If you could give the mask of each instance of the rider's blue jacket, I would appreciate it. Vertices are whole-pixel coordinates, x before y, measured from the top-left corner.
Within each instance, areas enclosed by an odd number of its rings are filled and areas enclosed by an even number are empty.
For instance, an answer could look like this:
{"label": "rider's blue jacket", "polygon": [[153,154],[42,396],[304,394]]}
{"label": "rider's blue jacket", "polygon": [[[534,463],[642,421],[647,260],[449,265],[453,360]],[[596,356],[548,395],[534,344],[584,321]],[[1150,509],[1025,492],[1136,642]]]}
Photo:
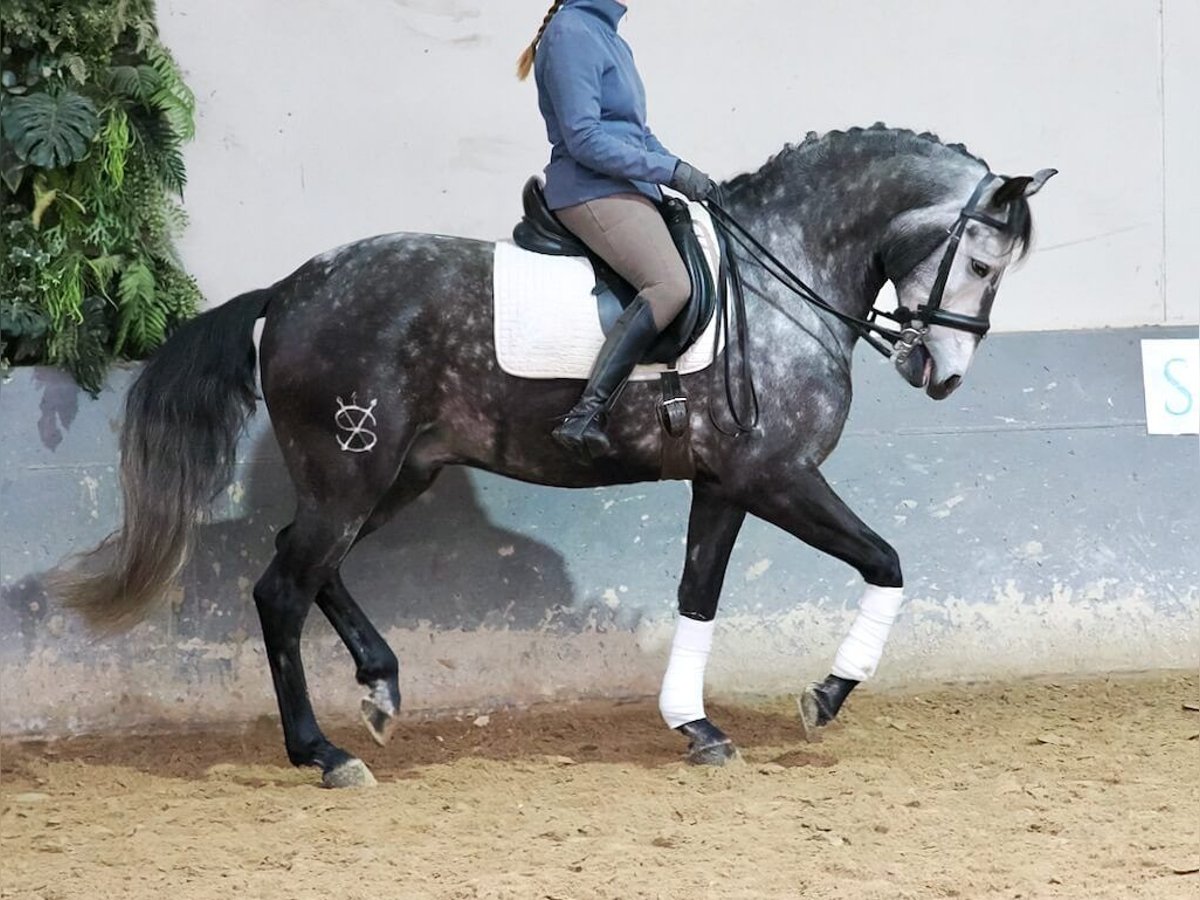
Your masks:
{"label": "rider's blue jacket", "polygon": [[557,209],[616,193],[638,191],[656,200],[662,197],[657,185],[669,183],[679,159],[667,151],[646,125],[646,95],[629,46],[617,33],[617,26],[627,7],[615,0],[566,0],[546,28],[535,55],[535,74],[541,110],[552,146],[551,159],[545,170],[545,195],[550,208]]}

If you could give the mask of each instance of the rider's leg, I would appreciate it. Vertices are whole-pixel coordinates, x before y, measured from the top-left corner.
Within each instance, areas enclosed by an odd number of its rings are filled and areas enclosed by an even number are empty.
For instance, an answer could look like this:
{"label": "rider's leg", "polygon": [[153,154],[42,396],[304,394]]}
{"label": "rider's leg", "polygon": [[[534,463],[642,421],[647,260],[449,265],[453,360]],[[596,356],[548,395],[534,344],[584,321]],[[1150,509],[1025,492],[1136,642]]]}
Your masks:
{"label": "rider's leg", "polygon": [[639,291],[637,297],[620,316],[601,349],[587,385],[581,397],[553,434],[556,441],[577,454],[594,458],[611,451],[604,429],[604,412],[660,331],[677,316],[689,300],[691,288],[689,276],[658,208],[640,194],[619,194],[557,210],[561,222]]}

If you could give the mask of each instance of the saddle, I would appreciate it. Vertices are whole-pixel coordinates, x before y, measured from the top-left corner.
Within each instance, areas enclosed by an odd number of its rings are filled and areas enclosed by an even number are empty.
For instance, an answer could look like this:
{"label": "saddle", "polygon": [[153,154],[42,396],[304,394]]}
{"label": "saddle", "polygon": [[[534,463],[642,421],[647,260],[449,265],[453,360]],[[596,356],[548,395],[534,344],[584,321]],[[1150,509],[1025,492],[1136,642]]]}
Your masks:
{"label": "saddle", "polygon": [[[607,335],[621,313],[635,298],[636,290],[562,224],[545,202],[541,178],[533,176],[527,180],[522,191],[523,217],[513,230],[513,241],[525,250],[551,255],[588,257],[593,267],[596,283],[592,293],[597,299],[597,310],[602,329]],[[710,322],[718,301],[718,294],[712,274],[694,229],[692,219],[686,204],[676,198],[667,198],[658,206],[691,280],[692,290],[689,302],[649,349],[640,362],[670,364],[698,339]]]}

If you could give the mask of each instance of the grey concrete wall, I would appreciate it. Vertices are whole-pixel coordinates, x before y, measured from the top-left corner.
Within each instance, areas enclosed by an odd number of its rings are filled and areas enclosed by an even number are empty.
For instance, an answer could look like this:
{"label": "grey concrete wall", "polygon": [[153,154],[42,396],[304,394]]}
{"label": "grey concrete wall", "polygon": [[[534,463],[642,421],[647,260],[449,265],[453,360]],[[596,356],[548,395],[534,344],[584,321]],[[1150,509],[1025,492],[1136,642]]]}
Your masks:
{"label": "grey concrete wall", "polygon": [[[1196,665],[1200,656],[1200,486],[1196,437],[1152,437],[1145,434],[1138,339],[1195,335],[1194,328],[1005,334],[988,340],[964,388],[940,405],[907,387],[872,353],[856,361],[856,403],[843,442],[824,470],[847,501],[900,550],[911,599],[881,666],[880,682]],[[403,688],[409,709],[460,708],[561,697],[655,692],[670,640],[676,580],[681,570],[689,487],[681,483],[567,492],[454,469],[428,494],[353,552],[344,569],[349,586],[401,656]],[[242,443],[236,478],[201,531],[199,547],[169,605],[124,638],[94,640],[44,595],[40,578],[68,554],[89,547],[115,524],[117,513],[115,432],[128,370],[95,402],[52,369],[20,369],[0,386],[0,729],[52,733],[148,723],[243,719],[274,710],[250,589],[269,558],[273,529],[289,520],[293,497],[262,413]],[[709,674],[714,693],[789,691],[825,672],[861,589],[853,572],[767,525],[749,521],[732,558]],[[312,616],[305,650],[318,711],[345,715],[357,707],[351,661],[326,624]]]}

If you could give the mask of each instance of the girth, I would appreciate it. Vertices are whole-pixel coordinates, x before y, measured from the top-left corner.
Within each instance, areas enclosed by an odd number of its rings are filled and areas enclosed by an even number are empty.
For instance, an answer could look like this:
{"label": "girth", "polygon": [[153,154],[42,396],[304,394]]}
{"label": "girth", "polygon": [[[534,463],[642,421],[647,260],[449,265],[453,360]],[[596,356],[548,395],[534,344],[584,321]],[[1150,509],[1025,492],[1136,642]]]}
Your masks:
{"label": "girth", "polygon": [[[607,334],[623,309],[636,297],[636,290],[562,224],[546,204],[541,179],[534,175],[526,183],[522,191],[523,217],[513,230],[514,243],[527,250],[553,255],[588,257],[593,267],[597,281],[592,293],[597,297],[597,312],[603,331]],[[670,363],[677,359],[703,332],[709,323],[717,305],[717,290],[686,203],[674,198],[667,198],[658,205],[668,229],[685,265],[692,287],[690,300],[673,322],[665,329],[643,358],[642,363]]]}

